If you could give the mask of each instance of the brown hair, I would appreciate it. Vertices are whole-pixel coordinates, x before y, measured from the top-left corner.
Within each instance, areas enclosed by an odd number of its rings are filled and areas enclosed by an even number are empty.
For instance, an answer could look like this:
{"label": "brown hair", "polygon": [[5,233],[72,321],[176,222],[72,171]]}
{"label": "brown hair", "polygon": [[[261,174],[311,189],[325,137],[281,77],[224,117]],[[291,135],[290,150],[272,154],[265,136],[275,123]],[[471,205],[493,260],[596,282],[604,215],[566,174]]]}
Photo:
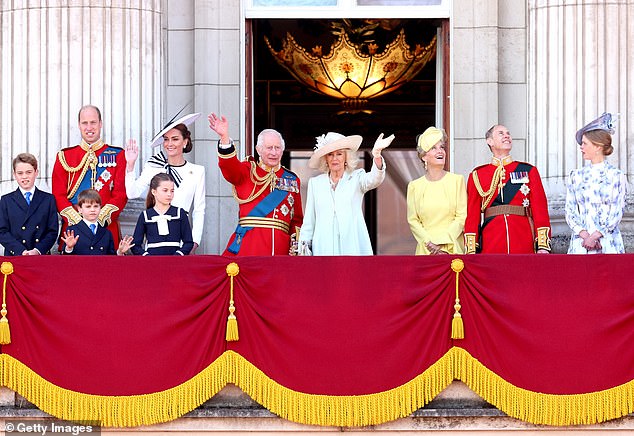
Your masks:
{"label": "brown hair", "polygon": [[186,142],[186,144],[183,151],[184,153],[188,153],[192,150],[193,146],[191,138],[191,133],[187,127],[184,123],[180,123],[173,127],[173,129],[175,129],[179,131]]}
{"label": "brown hair", "polygon": [[614,149],[612,145],[612,138],[609,132],[602,130],[591,130],[584,133],[584,136],[592,143],[597,146],[602,147],[603,155],[606,156],[611,155]]}
{"label": "brown hair", "polygon": [[12,164],[13,171],[15,171],[16,167],[18,163],[23,163],[30,164],[36,171],[38,168],[38,164],[37,160],[35,156],[29,153],[20,153],[13,159]]}
{"label": "brown hair", "polygon": [[93,189],[88,189],[81,191],[78,195],[77,205],[81,207],[85,203],[96,203],[100,205],[102,204],[101,196],[100,196],[99,192]]}
{"label": "brown hair", "polygon": [[158,173],[151,179],[148,192],[146,199],[146,208],[149,209],[155,206],[156,202],[154,195],[152,194],[152,190],[156,190],[159,186],[161,182],[169,181],[173,183],[175,181],[170,174],[164,173]]}

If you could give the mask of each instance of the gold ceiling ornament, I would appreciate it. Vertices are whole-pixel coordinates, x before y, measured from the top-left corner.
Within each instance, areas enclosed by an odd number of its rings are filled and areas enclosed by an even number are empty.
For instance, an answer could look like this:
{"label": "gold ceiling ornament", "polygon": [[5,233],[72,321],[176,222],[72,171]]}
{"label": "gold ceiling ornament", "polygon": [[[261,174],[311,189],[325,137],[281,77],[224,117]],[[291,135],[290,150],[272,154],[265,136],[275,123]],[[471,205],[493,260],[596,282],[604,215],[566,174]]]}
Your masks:
{"label": "gold ceiling ornament", "polygon": [[367,54],[361,52],[360,47],[353,44],[346,33],[342,32],[331,48],[329,54],[324,55],[321,46],[314,47],[310,53],[296,42],[290,33],[287,33],[286,39],[282,41],[282,49],[276,52],[265,36],[266,44],[278,63],[284,67],[300,82],[316,92],[340,99],[345,108],[353,111],[361,109],[370,99],[392,92],[416,76],[436,54],[436,35],[426,47],[419,44],[412,51],[405,40],[405,33],[402,28],[396,39],[387,45],[382,53],[377,53],[378,46],[373,43],[367,44]]}

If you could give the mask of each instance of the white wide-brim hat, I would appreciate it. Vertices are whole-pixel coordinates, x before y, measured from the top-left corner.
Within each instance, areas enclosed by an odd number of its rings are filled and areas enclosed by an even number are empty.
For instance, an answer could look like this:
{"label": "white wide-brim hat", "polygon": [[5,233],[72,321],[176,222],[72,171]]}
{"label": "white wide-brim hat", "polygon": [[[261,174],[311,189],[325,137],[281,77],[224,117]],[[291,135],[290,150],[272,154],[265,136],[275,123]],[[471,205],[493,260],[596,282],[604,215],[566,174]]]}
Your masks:
{"label": "white wide-brim hat", "polygon": [[316,138],[317,140],[314,150],[315,150],[309,161],[309,167],[318,169],[320,158],[336,150],[346,149],[353,152],[357,151],[363,139],[361,136],[357,135],[346,136],[333,132],[329,132],[325,135],[322,135]]}
{"label": "white wide-brim hat", "polygon": [[201,113],[192,113],[171,121],[166,124],[164,128],[153,137],[151,141],[151,146],[153,147],[161,143],[163,139],[163,135],[173,128],[179,124],[184,124],[188,126],[194,123],[201,115]]}

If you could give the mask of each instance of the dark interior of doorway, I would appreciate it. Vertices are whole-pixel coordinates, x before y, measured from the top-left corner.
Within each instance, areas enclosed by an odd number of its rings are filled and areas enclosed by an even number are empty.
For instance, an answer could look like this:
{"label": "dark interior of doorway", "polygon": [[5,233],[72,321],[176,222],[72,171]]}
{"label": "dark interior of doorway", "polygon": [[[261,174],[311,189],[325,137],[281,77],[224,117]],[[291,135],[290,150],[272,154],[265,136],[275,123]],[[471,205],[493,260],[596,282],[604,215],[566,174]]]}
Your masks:
{"label": "dark interior of doorway", "polygon": [[[435,123],[437,92],[436,59],[432,59],[414,79],[393,92],[369,101],[365,112],[351,113],[344,111],[338,100],[309,90],[293,78],[289,72],[277,63],[265,43],[265,35],[277,51],[282,47],[282,39],[290,32],[297,42],[308,50],[318,45],[323,47],[325,54],[336,37],[333,33],[333,20],[311,19],[260,19],[249,22],[250,34],[249,40],[253,50],[247,69],[252,75],[252,89],[247,93],[251,102],[252,118],[254,130],[250,136],[254,141],[258,132],[266,128],[273,128],[281,132],[285,139],[287,151],[282,162],[285,166],[290,167],[290,151],[312,151],[316,136],[332,131],[346,135],[361,135],[364,139],[360,150],[369,151],[379,133],[396,134],[390,149],[415,149],[415,136]],[[379,47],[378,52],[395,39],[402,27],[405,31],[407,43],[413,48],[417,44],[426,45],[437,33],[441,25],[440,19],[392,19],[388,20],[346,20],[353,27],[362,27],[371,22],[380,22],[372,36]],[[365,219],[376,251],[377,215],[378,211],[376,192],[371,190],[365,197]],[[364,160],[367,170],[372,162],[369,158]]]}

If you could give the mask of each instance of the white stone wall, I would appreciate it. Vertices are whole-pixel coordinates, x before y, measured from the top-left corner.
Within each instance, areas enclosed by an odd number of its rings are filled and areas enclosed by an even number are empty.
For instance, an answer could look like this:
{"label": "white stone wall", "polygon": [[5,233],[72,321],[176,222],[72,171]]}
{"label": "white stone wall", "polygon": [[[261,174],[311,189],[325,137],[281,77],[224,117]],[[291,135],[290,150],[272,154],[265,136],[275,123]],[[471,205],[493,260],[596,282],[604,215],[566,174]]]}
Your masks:
{"label": "white stone wall", "polygon": [[493,124],[500,123],[508,127],[513,137],[513,156],[517,159],[526,160],[527,114],[526,96],[527,92],[526,73],[526,9],[524,0],[479,0],[466,2],[454,2],[453,8],[451,45],[453,61],[453,134],[454,162],[453,171],[467,176],[473,168],[490,160],[490,152],[483,135]]}
{"label": "white stone wall", "polygon": [[630,85],[634,79],[634,61],[632,57],[634,45],[634,0],[617,0],[608,2],[589,0],[566,1],[562,0],[527,0],[529,40],[528,46],[529,84],[528,114],[530,156],[541,170],[549,200],[555,242],[561,252],[567,248],[570,231],[564,220],[565,180],[571,170],[584,165],[574,135],[578,129],[604,112],[619,113],[619,118],[613,138],[614,152],[607,160],[626,173],[630,184],[625,216],[620,226],[628,252],[634,251],[634,209],[632,191],[632,169],[634,162],[630,148],[634,134],[634,117],[631,103],[634,99],[634,88]]}
{"label": "white stone wall", "polygon": [[[245,122],[241,107],[247,48],[244,41],[243,0],[117,0],[103,3],[89,0],[52,0],[45,2],[2,1],[0,8],[0,96],[0,194],[14,188],[11,178],[11,158],[24,150],[38,155],[41,163],[39,187],[48,188],[56,151],[80,141],[75,115],[82,104],[92,103],[102,108],[104,121],[103,138],[119,146],[132,137],[142,145],[138,169],[154,151],[147,143],[161,125],[182,107],[207,114],[212,111],[228,116],[232,136],[240,146]],[[514,137],[514,157],[536,164],[543,176],[551,204],[555,235],[566,239],[568,230],[561,213],[565,175],[582,164],[574,139],[576,129],[605,110],[620,113],[614,153],[610,161],[630,174],[634,163],[628,144],[634,134],[634,120],[629,109],[634,98],[632,49],[634,30],[634,0],[595,1],[591,0],[456,0],[452,6],[451,26],[453,171],[467,175],[472,168],[489,160],[489,152],[482,135],[496,121],[508,126]],[[213,136],[204,116],[193,127],[195,149],[187,158],[207,168],[207,209],[204,240],[199,253],[221,254],[237,220],[237,206],[218,168]],[[634,235],[631,201],[622,228]],[[130,229],[140,206],[137,201],[124,216]]]}
{"label": "white stone wall", "polygon": [[45,2],[3,1],[0,6],[1,33],[0,38],[0,96],[0,194],[16,188],[12,181],[11,161],[14,156],[22,152],[32,152],[40,162],[40,178],[37,185],[48,189],[56,153],[61,148],[77,144],[81,139],[77,125],[77,113],[82,105],[93,104],[101,108],[104,125],[102,135],[106,142],[122,146],[128,138],[142,139],[150,137],[162,119],[161,36],[162,5],[160,0],[117,0],[105,2],[86,0],[50,0]]}

